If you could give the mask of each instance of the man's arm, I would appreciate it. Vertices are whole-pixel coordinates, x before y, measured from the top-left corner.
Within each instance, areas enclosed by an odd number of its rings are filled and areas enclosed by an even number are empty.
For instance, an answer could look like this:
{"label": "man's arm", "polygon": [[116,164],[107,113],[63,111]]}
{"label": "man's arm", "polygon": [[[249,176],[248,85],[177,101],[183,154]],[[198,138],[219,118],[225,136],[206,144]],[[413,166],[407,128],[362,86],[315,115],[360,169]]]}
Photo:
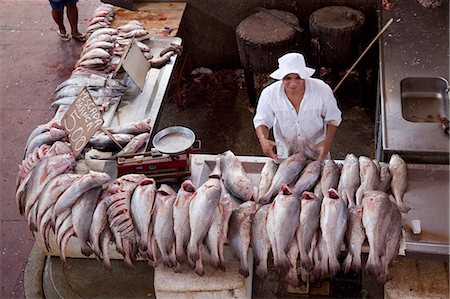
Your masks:
{"label": "man's arm", "polygon": [[256,130],[256,134],[260,143],[262,151],[265,155],[270,157],[273,159],[278,160],[278,156],[276,155],[274,151],[274,147],[276,147],[276,143],[268,138],[269,136],[269,128],[263,125],[259,125],[255,130]]}
{"label": "man's arm", "polygon": [[331,146],[333,138],[337,128],[337,126],[331,124],[327,124],[326,136],[324,140],[317,145],[320,151],[320,153],[317,159],[319,161],[320,161],[324,160],[330,151]]}

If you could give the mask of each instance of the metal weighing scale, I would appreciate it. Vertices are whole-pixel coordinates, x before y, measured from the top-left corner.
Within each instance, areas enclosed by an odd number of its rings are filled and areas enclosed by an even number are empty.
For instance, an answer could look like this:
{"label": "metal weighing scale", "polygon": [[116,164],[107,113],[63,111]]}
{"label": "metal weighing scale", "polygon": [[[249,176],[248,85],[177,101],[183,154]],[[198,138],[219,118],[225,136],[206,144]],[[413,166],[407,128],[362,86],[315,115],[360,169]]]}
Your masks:
{"label": "metal weighing scale", "polygon": [[144,174],[155,179],[178,178],[186,177],[191,175],[190,166],[190,153],[200,150],[201,146],[200,140],[196,140],[194,132],[186,127],[176,126],[166,128],[158,132],[154,137],[152,141],[153,148],[150,151],[138,154],[125,155],[118,157],[118,177],[130,173]]}

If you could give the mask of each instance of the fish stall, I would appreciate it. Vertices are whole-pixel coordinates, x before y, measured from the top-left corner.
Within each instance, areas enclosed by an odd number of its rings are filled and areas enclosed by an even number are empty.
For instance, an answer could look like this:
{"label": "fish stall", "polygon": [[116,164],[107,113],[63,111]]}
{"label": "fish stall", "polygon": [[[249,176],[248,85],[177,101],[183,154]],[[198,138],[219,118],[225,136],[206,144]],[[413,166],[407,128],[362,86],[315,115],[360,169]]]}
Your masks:
{"label": "fish stall", "polygon": [[[171,127],[159,132],[153,131],[166,90],[182,51],[182,38],[151,34],[150,12],[130,16],[131,12],[102,3],[95,11],[89,22],[87,41],[71,76],[57,87],[53,104],[56,111],[53,119],[35,129],[28,138],[25,156],[18,173],[16,199],[20,212],[26,218],[40,248],[49,256],[59,256],[63,262],[68,258],[96,258],[101,268],[112,269],[111,259],[123,260],[125,267],[132,269],[137,260],[144,261],[155,271],[154,285],[157,298],[187,297],[197,295],[236,298],[252,298],[252,281],[256,278],[263,280],[274,272],[292,293],[309,294],[300,288],[317,280],[333,279],[339,272],[364,271],[380,282],[385,283],[392,279],[392,263],[399,256],[430,254],[449,258],[448,202],[448,165],[410,164],[394,153],[388,162],[350,154],[344,160],[317,162],[313,154],[304,149],[278,164],[266,157],[236,156],[231,150],[215,155],[200,154],[201,142],[189,128]],[[100,115],[102,129],[90,135],[78,135],[67,129],[67,119],[75,115],[87,122]],[[368,255],[368,262],[362,262],[362,255]],[[83,145],[75,150],[78,141]]]}

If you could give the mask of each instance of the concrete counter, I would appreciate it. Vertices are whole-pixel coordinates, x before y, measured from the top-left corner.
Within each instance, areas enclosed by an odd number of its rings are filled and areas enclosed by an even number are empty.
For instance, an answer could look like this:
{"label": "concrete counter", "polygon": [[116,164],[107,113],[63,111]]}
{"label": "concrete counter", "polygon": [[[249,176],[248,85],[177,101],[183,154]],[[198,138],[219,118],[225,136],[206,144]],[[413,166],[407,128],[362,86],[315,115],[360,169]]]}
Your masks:
{"label": "concrete counter", "polygon": [[448,135],[444,134],[438,123],[416,122],[410,122],[403,118],[402,111],[400,83],[402,79],[409,77],[441,77],[449,80],[449,41],[448,37],[449,23],[449,1],[443,1],[442,7],[431,9],[423,8],[417,1],[399,0],[391,11],[382,10],[382,25],[392,17],[395,21],[384,34],[380,40],[380,85],[381,107],[381,146],[382,157],[386,160],[390,154],[398,152],[403,154],[407,161],[409,154],[420,158],[408,161],[423,163],[448,163],[449,145]]}

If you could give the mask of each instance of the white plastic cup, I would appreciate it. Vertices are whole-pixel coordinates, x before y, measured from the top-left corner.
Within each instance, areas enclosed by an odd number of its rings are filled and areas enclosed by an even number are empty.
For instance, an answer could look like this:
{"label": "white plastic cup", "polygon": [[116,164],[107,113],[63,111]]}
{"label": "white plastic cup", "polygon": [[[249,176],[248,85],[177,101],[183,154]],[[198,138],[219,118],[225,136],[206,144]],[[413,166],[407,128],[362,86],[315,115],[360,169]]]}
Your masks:
{"label": "white plastic cup", "polygon": [[420,234],[421,232],[421,221],[418,219],[413,219],[415,220],[411,220],[411,227],[413,234]]}

